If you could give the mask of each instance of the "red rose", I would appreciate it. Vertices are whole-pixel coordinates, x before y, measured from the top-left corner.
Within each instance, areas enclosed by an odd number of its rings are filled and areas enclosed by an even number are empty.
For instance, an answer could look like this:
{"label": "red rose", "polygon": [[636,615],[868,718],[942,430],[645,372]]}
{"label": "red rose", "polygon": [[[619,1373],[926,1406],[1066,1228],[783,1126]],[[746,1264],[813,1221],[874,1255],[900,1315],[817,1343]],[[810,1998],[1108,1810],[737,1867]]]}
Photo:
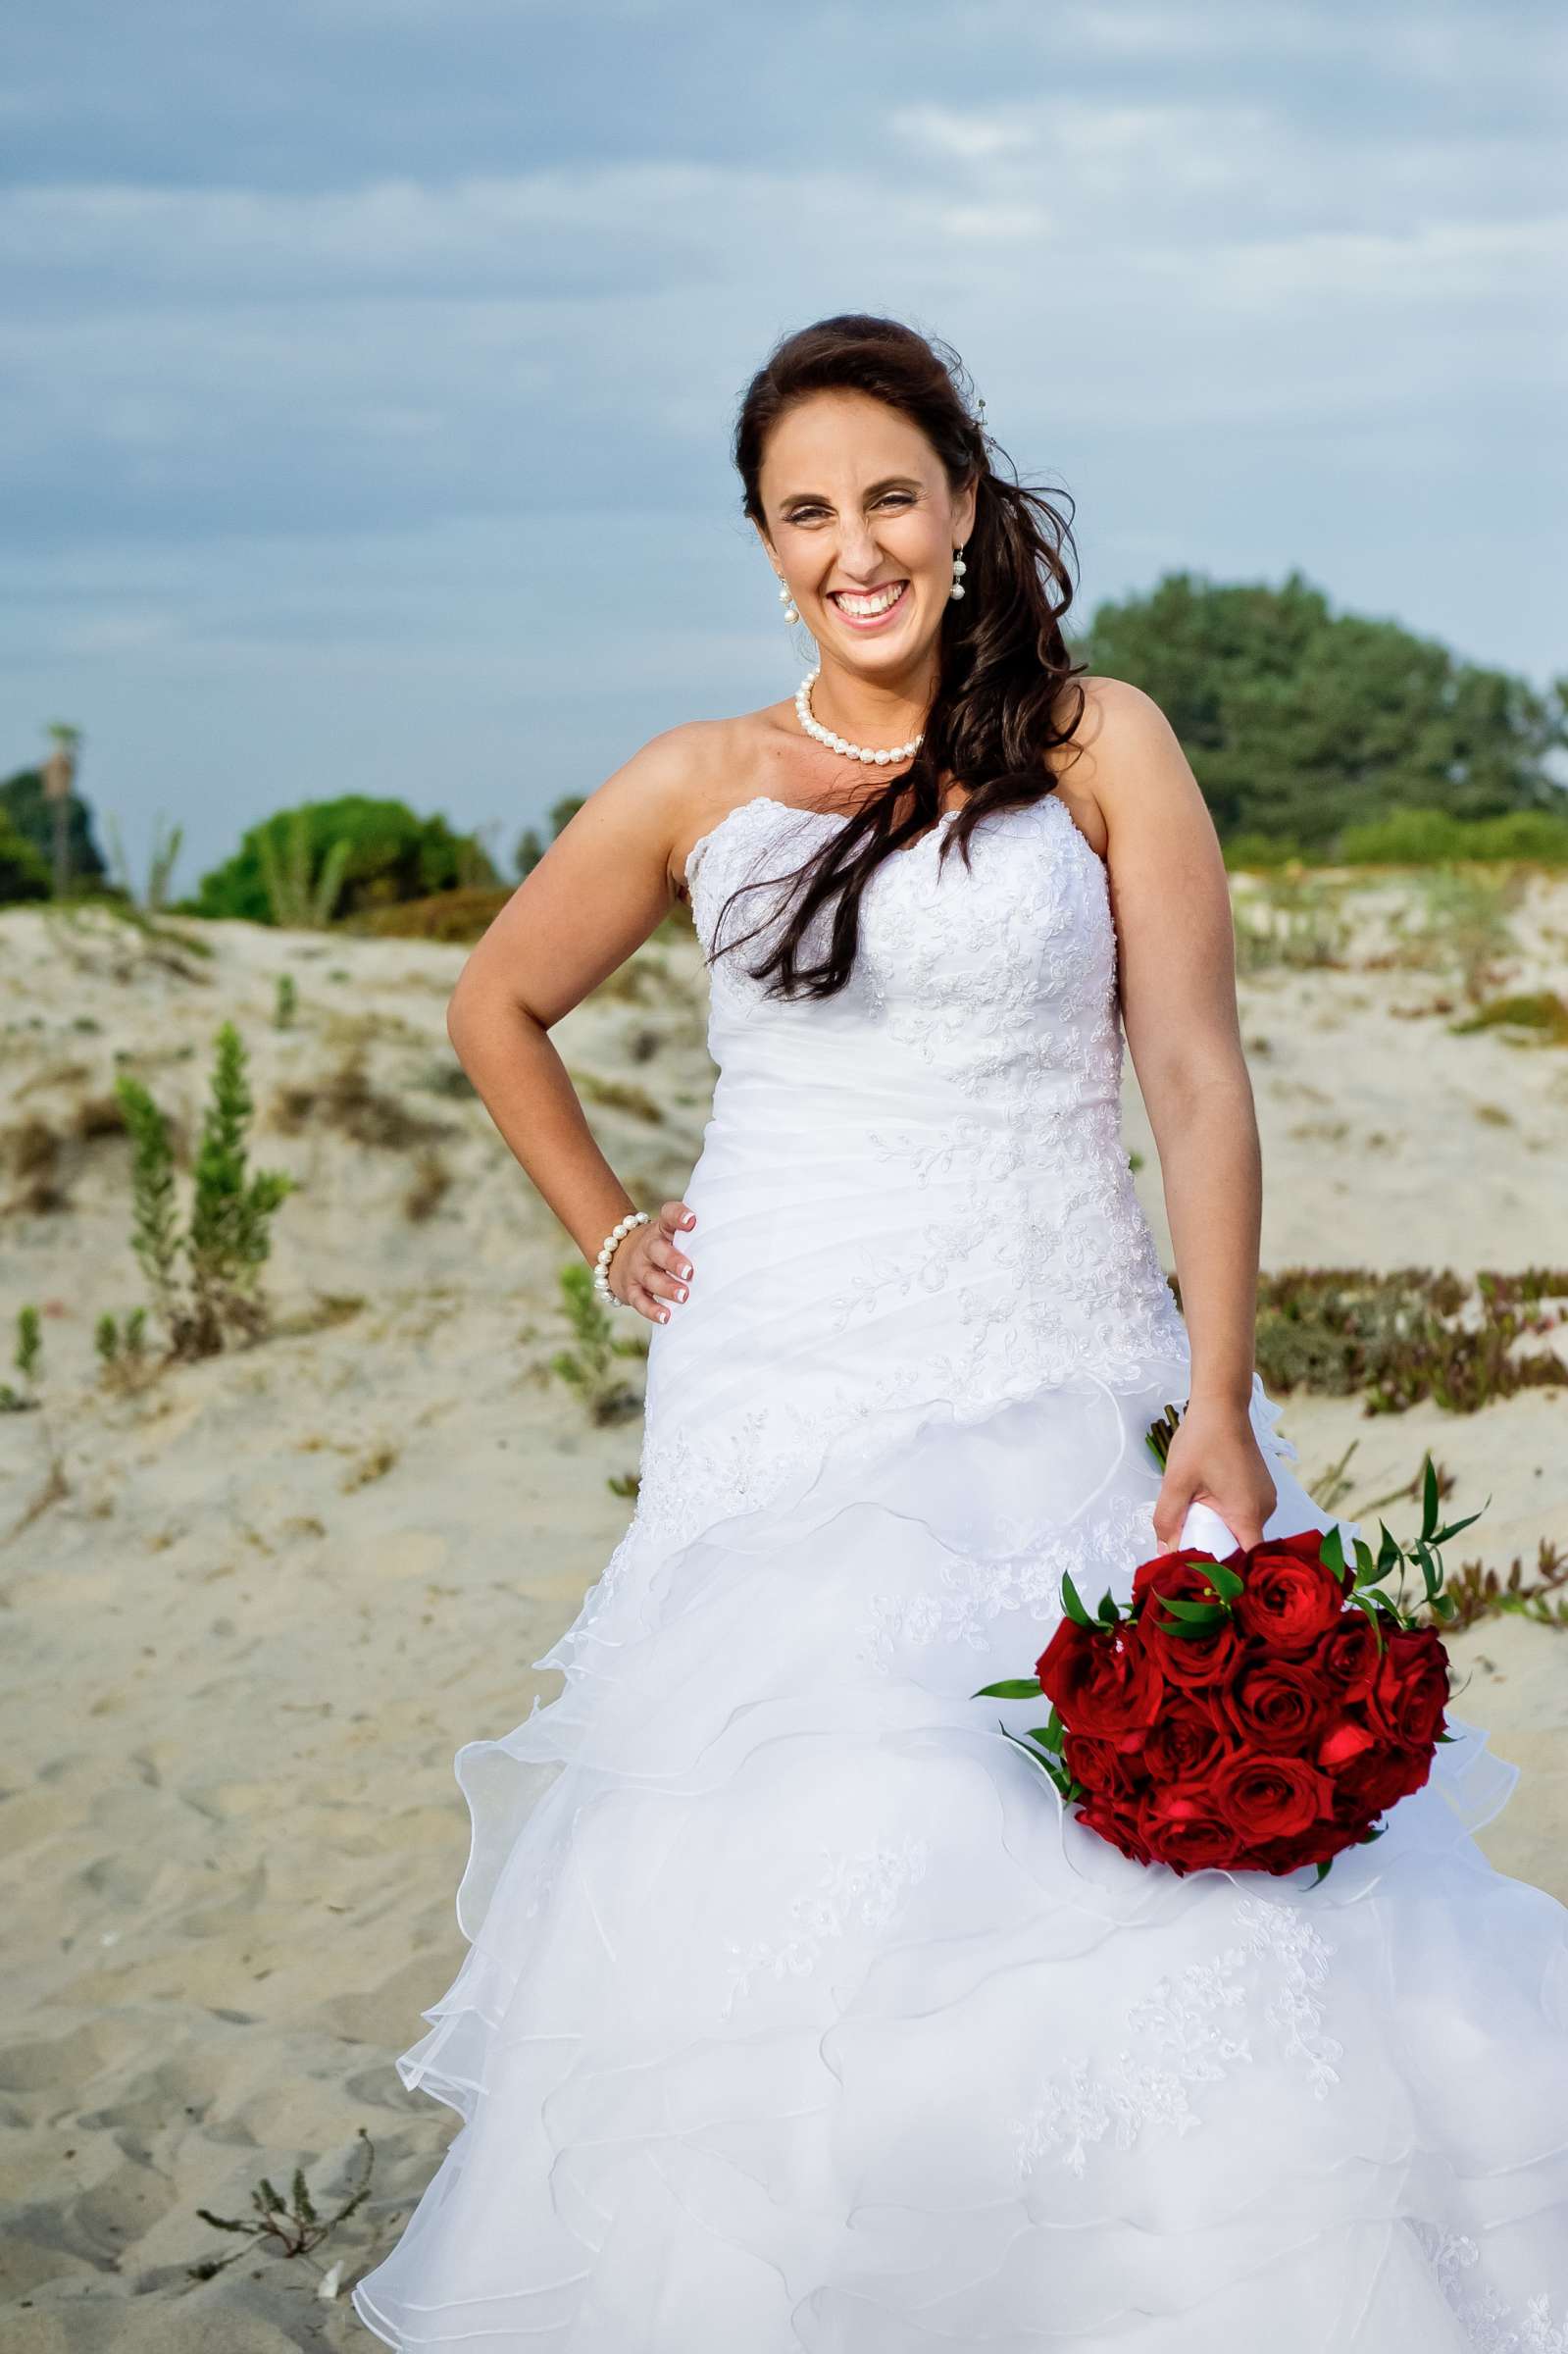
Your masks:
{"label": "red rose", "polygon": [[1263,1639],[1277,1652],[1297,1656],[1313,1650],[1340,1617],[1344,1593],[1353,1582],[1353,1570],[1338,1574],[1319,1559],[1324,1532],[1310,1530],[1281,1539],[1267,1540],[1249,1549],[1240,1572],[1245,1584],[1232,1606],[1243,1634]]}
{"label": "red rose", "polygon": [[1380,1663],[1376,1631],[1367,1613],[1358,1607],[1343,1612],[1313,1654],[1315,1663],[1343,1700],[1360,1698],[1370,1691]]}
{"label": "red rose", "polygon": [[1154,1787],[1143,1797],[1138,1810],[1138,1830],[1155,1858],[1181,1872],[1201,1868],[1234,1868],[1244,1860],[1245,1842],[1216,1809],[1211,1790],[1205,1785],[1169,1784]]}
{"label": "red rose", "polygon": [[1381,1738],[1375,1747],[1347,1764],[1335,1777],[1345,1808],[1357,1811],[1370,1822],[1425,1779],[1431,1762]]}
{"label": "red rose", "polygon": [[1036,1665],[1043,1694],[1057,1706],[1066,1726],[1076,1732],[1110,1738],[1153,1722],[1161,1704],[1161,1677],[1138,1638],[1138,1630],[1123,1621],[1103,1631],[1085,1627],[1065,1616]]}
{"label": "red rose", "polygon": [[1331,1861],[1356,1842],[1366,1827],[1360,1820],[1348,1824],[1336,1817],[1320,1819],[1306,1830],[1288,1838],[1262,1842],[1252,1852],[1251,1861],[1257,1868],[1280,1874]]}
{"label": "red rose", "polygon": [[1334,1793],[1329,1778],[1299,1757],[1260,1756],[1242,1753],[1223,1761],[1206,1792],[1210,1803],[1246,1844],[1300,1836],[1332,1812]]}
{"label": "red rose", "polygon": [[[1151,1599],[1154,1587],[1185,1599],[1215,1600],[1219,1598],[1203,1573],[1213,1567],[1218,1558],[1200,1548],[1183,1548],[1161,1554],[1138,1564],[1135,1571],[1131,1609],[1135,1614],[1141,1612]],[[1239,1569],[1244,1557],[1239,1550],[1228,1557],[1225,1564]],[[1196,1572],[1197,1584],[1193,1587],[1180,1581],[1189,1571]]]}
{"label": "red rose", "polygon": [[1378,1735],[1364,1722],[1347,1714],[1329,1726],[1319,1739],[1315,1754],[1315,1762],[1320,1769],[1336,1774],[1343,1772],[1379,1745]]}
{"label": "red rose", "polygon": [[1207,1774],[1225,1752],[1226,1736],[1212,1710],[1193,1697],[1175,1692],[1169,1695],[1158,1718],[1143,1737],[1142,1756],[1147,1771],[1159,1780],[1195,1782]]}
{"label": "red rose", "polygon": [[1372,1723],[1382,1726],[1400,1747],[1428,1750],[1442,1730],[1449,1690],[1446,1652],[1434,1628],[1386,1628],[1384,1652],[1367,1702]]}
{"label": "red rose", "polygon": [[1312,1664],[1296,1659],[1276,1657],[1260,1646],[1250,1645],[1231,1681],[1214,1694],[1215,1713],[1239,1735],[1248,1748],[1299,1758],[1311,1752],[1314,1736],[1336,1706],[1333,1690]]}
{"label": "red rose", "polygon": [[1078,1733],[1066,1733],[1063,1740],[1062,1759],[1072,1775],[1092,1793],[1101,1793],[1118,1800],[1134,1797],[1150,1779],[1140,1752],[1145,1736],[1140,1730],[1116,1741]]}
{"label": "red rose", "polygon": [[1165,1600],[1215,1604],[1221,1600],[1208,1575],[1215,1565],[1214,1557],[1189,1549],[1160,1556],[1139,1565],[1135,1573],[1133,1603],[1145,1646],[1167,1682],[1189,1690],[1204,1689],[1229,1676],[1239,1651],[1239,1635],[1235,1618],[1230,1614],[1194,1637],[1168,1631],[1178,1615],[1160,1607]]}
{"label": "red rose", "polygon": [[1078,1818],[1132,1861],[1147,1867],[1158,1860],[1141,1835],[1136,1812],[1124,1803],[1096,1796],[1079,1803]]}

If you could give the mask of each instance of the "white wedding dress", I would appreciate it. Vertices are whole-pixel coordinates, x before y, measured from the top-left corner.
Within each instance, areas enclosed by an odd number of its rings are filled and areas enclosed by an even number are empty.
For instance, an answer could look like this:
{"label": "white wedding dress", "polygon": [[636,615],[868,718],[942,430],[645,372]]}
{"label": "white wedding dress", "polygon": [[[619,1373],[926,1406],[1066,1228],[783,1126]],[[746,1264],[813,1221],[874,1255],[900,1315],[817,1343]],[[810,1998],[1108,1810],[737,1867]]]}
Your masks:
{"label": "white wedding dress", "polygon": [[[982,821],[968,868],[944,822],[872,878],[852,986],[831,1001],[768,999],[744,972],[763,939],[713,966],[710,1047],[722,1073],[688,1197],[692,1296],[652,1331],[636,1513],[576,1622],[545,1657],[566,1687],[511,1732],[458,1752],[473,1839],[457,1912],[471,1950],[398,2072],[466,2120],[396,2246],[353,2290],[358,2317],[394,2347],[496,2354],[1563,2354],[1568,2347],[1568,1909],[1490,1866],[1470,1834],[1503,1808],[1519,1776],[1463,1718],[1380,1840],[1340,1857],[1327,1878],[1138,1868],[1079,1824],[1004,1731],[1039,1721],[1039,1705],[972,1698],[982,1683],[1030,1672],[1058,1615],[1065,1568],[1091,1607],[1151,1553],[1159,1471],[1142,1434],[1189,1379],[1188,1337],[1134,1193],[1118,1122],[1122,1056],[1107,874],[1064,804],[1053,795]],[[724,896],[751,873],[779,881],[840,816],[752,797],[706,834],[688,862],[698,933],[710,953]],[[1250,1416],[1279,1489],[1270,1534],[1332,1524],[1292,1474],[1276,1405],[1255,1378]],[[737,901],[725,936],[783,900],[783,888]]]}

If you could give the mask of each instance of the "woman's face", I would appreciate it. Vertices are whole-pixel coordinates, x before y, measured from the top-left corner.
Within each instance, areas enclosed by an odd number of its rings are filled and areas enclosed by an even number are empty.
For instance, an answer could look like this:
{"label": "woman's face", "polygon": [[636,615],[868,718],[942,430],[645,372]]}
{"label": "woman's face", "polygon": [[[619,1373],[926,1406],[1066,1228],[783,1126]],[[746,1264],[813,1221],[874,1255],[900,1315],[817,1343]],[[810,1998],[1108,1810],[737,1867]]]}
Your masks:
{"label": "woman's face", "polygon": [[953,551],[967,539],[975,517],[975,485],[953,493],[940,461],[922,431],[899,411],[864,393],[837,390],[815,393],[784,412],[768,438],[758,484],[768,527],[761,535],[822,654],[848,669],[891,679],[922,669],[934,647],[951,588]]}

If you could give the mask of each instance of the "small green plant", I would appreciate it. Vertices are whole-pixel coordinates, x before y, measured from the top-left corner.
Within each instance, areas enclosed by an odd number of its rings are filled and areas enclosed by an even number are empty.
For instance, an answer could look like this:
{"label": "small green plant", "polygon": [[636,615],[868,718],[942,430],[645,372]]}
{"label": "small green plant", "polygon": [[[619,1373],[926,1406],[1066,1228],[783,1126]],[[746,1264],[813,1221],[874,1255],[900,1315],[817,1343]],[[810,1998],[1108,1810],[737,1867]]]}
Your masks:
{"label": "small green plant", "polygon": [[1449,1024],[1452,1034],[1465,1034],[1492,1028],[1525,1033],[1525,1040],[1509,1042],[1536,1045],[1568,1046],[1568,999],[1549,989],[1502,997],[1480,1003],[1471,1017]]}
{"label": "small green plant", "polygon": [[646,1356],[646,1342],[635,1338],[618,1339],[613,1333],[610,1315],[594,1292],[591,1272],[584,1264],[573,1263],[562,1269],[559,1278],[566,1312],[573,1329],[576,1346],[557,1353],[550,1360],[550,1370],[579,1391],[594,1422],[603,1426],[638,1412],[643,1401],[635,1388],[617,1371],[616,1358]]}
{"label": "small green plant", "polygon": [[42,1404],[36,1386],[41,1360],[41,1329],[38,1311],[34,1305],[24,1305],[17,1314],[17,1345],[13,1362],[26,1387],[20,1392],[8,1383],[0,1383],[0,1411],[21,1411],[36,1409]]}
{"label": "small green plant", "polygon": [[146,1326],[146,1308],[139,1305],[126,1312],[123,1326],[114,1312],[106,1311],[97,1318],[94,1334],[95,1351],[100,1362],[101,1376],[105,1382],[124,1389],[136,1387],[147,1372]]}
{"label": "small green plant", "polygon": [[176,824],[166,836],[161,812],[156,819],[144,892],[138,895],[132,879],[116,818],[110,813],[105,822],[111,847],[113,877],[130,904],[154,916],[168,907],[173,873],[178,858],[183,839],[183,829]]}
{"label": "small green plant", "polygon": [[273,922],[282,928],[326,930],[338,898],[353,844],[347,836],[339,836],[328,845],[318,873],[312,878],[309,814],[303,806],[285,813],[282,850],[266,825],[256,830],[256,848]]}
{"label": "small green plant", "polygon": [[266,2245],[274,2254],[289,2259],[306,2258],[360,2208],[369,2194],[374,2164],[374,2147],[363,2125],[357,2132],[363,2147],[363,2175],[335,2213],[323,2217],[312,2199],[302,2166],[294,2169],[287,2202],[267,2177],[261,2177],[251,2192],[252,2217],[225,2218],[204,2207],[195,2211],[200,2219],[216,2229],[240,2236],[247,2242],[225,2257],[186,2267],[190,2278],[207,2281],[258,2245]]}
{"label": "small green plant", "polygon": [[122,1072],[115,1083],[132,1144],[133,1250],[148,1279],[175,1357],[198,1357],[219,1353],[231,1330],[253,1340],[267,1329],[268,1313],[258,1288],[261,1268],[270,1251],[270,1219],[295,1183],[280,1171],[247,1169],[245,1131],[253,1109],[245,1075],[245,1049],[232,1022],[225,1022],[216,1036],[217,1054],[195,1165],[193,1199],[186,1231],[177,1230],[173,1158],[166,1120],[142,1081]]}
{"label": "small green plant", "polygon": [[277,980],[274,1012],[274,1027],[281,1031],[293,1027],[297,1011],[297,989],[293,975],[285,972],[278,975]]}
{"label": "small green plant", "polygon": [[1458,1629],[1489,1615],[1518,1614],[1558,1629],[1568,1625],[1568,1555],[1543,1535],[1539,1542],[1536,1578],[1526,1583],[1522,1559],[1515,1555],[1505,1580],[1479,1561],[1465,1563],[1447,1587],[1455,1606],[1451,1624]]}

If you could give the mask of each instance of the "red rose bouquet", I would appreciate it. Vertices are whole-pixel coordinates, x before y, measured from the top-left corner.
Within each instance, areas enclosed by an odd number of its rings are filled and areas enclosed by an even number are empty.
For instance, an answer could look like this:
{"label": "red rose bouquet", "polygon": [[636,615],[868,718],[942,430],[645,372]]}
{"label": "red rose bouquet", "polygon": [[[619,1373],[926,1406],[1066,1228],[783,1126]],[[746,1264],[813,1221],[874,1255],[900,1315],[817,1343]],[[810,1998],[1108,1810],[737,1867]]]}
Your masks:
{"label": "red rose bouquet", "polygon": [[[1067,1574],[1061,1581],[1065,1613],[1037,1664],[1036,1676],[994,1683],[974,1696],[1049,1699],[1049,1720],[1017,1744],[1047,1773],[1081,1821],[1139,1864],[1164,1863],[1180,1873],[1205,1868],[1285,1872],[1315,1864],[1318,1884],[1341,1850],[1382,1836],[1376,1817],[1427,1781],[1449,1693],[1446,1651],[1434,1628],[1418,1626],[1403,1605],[1404,1567],[1415,1561],[1434,1615],[1452,1616],[1438,1548],[1481,1515],[1439,1526],[1438,1483],[1429,1455],[1423,1470],[1423,1532],[1407,1554],[1383,1523],[1377,1555],[1359,1538],[1347,1562],[1339,1526],[1267,1540],[1220,1559],[1191,1546],[1158,1556],[1136,1567],[1131,1610],[1121,1612],[1109,1591],[1091,1617]],[[1398,1568],[1397,1596],[1384,1589]]]}

